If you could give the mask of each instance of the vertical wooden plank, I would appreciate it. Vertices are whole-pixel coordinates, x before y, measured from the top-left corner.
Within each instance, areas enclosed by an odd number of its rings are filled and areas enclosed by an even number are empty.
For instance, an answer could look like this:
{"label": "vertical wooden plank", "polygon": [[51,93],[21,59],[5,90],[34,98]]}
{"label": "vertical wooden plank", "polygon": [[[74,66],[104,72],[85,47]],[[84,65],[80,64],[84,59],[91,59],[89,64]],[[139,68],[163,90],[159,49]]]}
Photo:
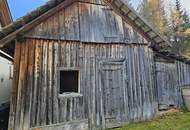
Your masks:
{"label": "vertical wooden plank", "polygon": [[39,42],[37,50],[38,50],[37,54],[38,53],[37,57],[38,59],[36,61],[36,85],[37,92],[36,96],[37,96],[36,104],[37,102],[36,107],[36,126],[40,126],[41,122],[41,110],[42,106],[41,108],[42,102],[41,103],[42,99],[41,101],[42,97],[42,94],[41,96],[42,92],[42,71],[43,55],[43,40],[37,40],[37,42]]}
{"label": "vertical wooden plank", "polygon": [[34,71],[34,67],[35,51],[35,45],[33,41],[34,40],[28,40],[27,39],[26,44],[30,44],[29,45],[28,47],[29,51],[27,59],[28,57],[28,62],[27,79],[27,86],[25,95],[24,108],[25,109],[24,116],[23,126],[23,130],[31,128],[30,127],[31,117],[31,113],[32,99],[33,91]]}
{"label": "vertical wooden plank", "polygon": [[65,58],[66,66],[64,67],[70,67],[71,59],[70,45],[70,42],[65,42],[66,45],[65,46],[66,51],[65,49],[66,60]]}
{"label": "vertical wooden plank", "polygon": [[42,43],[43,41],[43,49],[42,58],[43,56],[41,75],[42,75],[41,80],[41,105],[40,112],[41,110],[40,115],[40,121],[41,123],[39,124],[43,126],[46,125],[47,119],[46,121],[47,117],[46,119],[47,109],[47,81],[48,83],[47,79],[48,75],[47,71],[48,65],[48,41],[43,40]]}
{"label": "vertical wooden plank", "polygon": [[138,119],[138,113],[137,104],[138,100],[137,97],[138,99],[137,94],[137,84],[136,80],[137,76],[136,78],[137,75],[135,66],[136,64],[135,65],[136,60],[135,55],[136,57],[136,53],[135,46],[132,47],[133,52],[132,55],[133,55],[132,58],[133,70],[132,74],[133,72],[133,79],[132,77],[134,87],[133,85],[133,91],[134,95],[133,93],[134,99],[134,104],[133,108],[134,116],[134,120],[137,121]]}
{"label": "vertical wooden plank", "polygon": [[142,108],[143,108],[142,112],[142,116],[143,120],[144,120],[148,119],[145,117],[147,117],[146,108],[148,103],[147,100],[146,96],[147,96],[145,92],[145,90],[147,86],[146,87],[147,83],[146,76],[145,70],[146,72],[146,66],[145,68],[146,61],[144,59],[145,54],[144,53],[144,48],[141,48],[140,53],[141,51],[140,56],[140,61],[139,61],[141,64],[141,73],[140,71],[141,76],[142,88],[141,87],[142,95]]}
{"label": "vertical wooden plank", "polygon": [[91,75],[90,68],[90,46],[88,45],[87,44],[85,49],[86,60],[85,58],[86,66],[86,73],[85,71],[86,75],[85,73],[86,76],[85,81],[85,85],[87,89],[86,88],[86,93],[88,93],[88,97],[85,98],[87,98],[86,100],[87,102],[88,114],[89,126],[91,130],[94,126],[93,127],[94,123],[93,121],[94,121],[93,117],[92,108],[93,104],[92,106],[92,97],[93,95],[91,89],[92,91],[90,84],[91,86],[90,81],[90,73]]}
{"label": "vertical wooden plank", "polygon": [[79,21],[78,17],[79,19],[78,12],[79,14],[78,9],[78,3],[75,2],[75,3],[71,5],[66,8],[65,9],[65,38],[68,40],[79,40]]}
{"label": "vertical wooden plank", "polygon": [[150,84],[149,88],[150,94],[149,92],[150,98],[150,111],[149,116],[148,114],[149,119],[153,117],[154,113],[155,106],[153,106],[154,98],[154,88],[153,90],[154,86],[154,83],[152,82],[155,82],[155,78],[154,80],[153,76],[154,78],[153,71],[151,68],[153,67],[152,60],[153,62],[152,56],[153,58],[152,53],[152,52],[146,45],[145,50],[145,52],[149,52],[147,53],[148,55],[148,59],[147,57],[149,65],[147,69],[148,69],[149,80],[148,80]]}
{"label": "vertical wooden plank", "polygon": [[31,113],[31,119],[30,117],[31,123],[31,127],[33,127],[37,125],[37,112],[38,108],[37,110],[38,106],[37,108],[38,104],[38,100],[39,102],[37,95],[38,97],[38,82],[40,75],[41,58],[41,45],[39,41],[33,40],[33,41],[35,45],[35,56],[34,60],[35,58],[34,69],[34,85],[32,98]]}
{"label": "vertical wooden plank", "polygon": [[54,125],[56,123],[58,123],[59,119],[59,112],[58,103],[58,99],[59,89],[57,88],[58,84],[57,79],[57,69],[59,66],[59,58],[58,60],[59,55],[58,53],[59,47],[58,49],[59,45],[58,47],[59,43],[58,42],[54,42],[54,50],[53,61],[53,65],[54,65],[52,69],[53,69],[53,82],[54,80],[53,88],[52,93],[53,91],[52,97],[53,95],[53,105],[52,103],[53,107],[53,121]]}
{"label": "vertical wooden plank", "polygon": [[133,47],[129,46],[127,48],[126,46],[127,52],[126,56],[127,54],[127,58],[128,68],[127,66],[128,70],[128,78],[129,82],[128,91],[128,95],[129,101],[128,99],[129,103],[128,101],[129,111],[128,116],[131,121],[133,118],[133,107],[134,105],[133,106],[134,102],[133,93],[134,95],[133,90],[133,79],[132,81],[133,75],[132,77],[133,73],[132,69],[133,70],[132,68],[133,66],[132,61],[132,56],[130,55],[134,55],[132,53],[132,48]]}
{"label": "vertical wooden plank", "polygon": [[95,68],[94,67],[95,71],[95,95],[96,99],[95,100],[96,106],[95,110],[96,116],[95,114],[96,120],[96,124],[97,128],[100,128],[100,104],[99,100],[100,102],[99,97],[100,99],[98,88],[99,90],[98,81],[99,83],[98,78],[98,62],[97,64],[99,55],[98,48],[99,50],[98,45],[95,45],[94,50],[95,48],[94,53],[94,58],[95,62],[94,60],[95,64],[94,62]]}
{"label": "vertical wooden plank", "polygon": [[24,103],[24,97],[23,97],[25,93],[26,89],[25,91],[26,83],[26,76],[25,76],[27,73],[27,66],[28,52],[27,43],[26,45],[23,41],[22,48],[22,50],[21,54],[22,54],[21,58],[20,69],[19,75],[18,88],[17,102],[16,115],[15,129],[22,129],[23,125],[24,113],[24,105],[23,107]]}
{"label": "vertical wooden plank", "polygon": [[138,117],[139,115],[139,120],[142,120],[142,95],[141,91],[142,85],[140,81],[141,76],[140,73],[141,66],[140,65],[140,57],[139,57],[141,52],[140,51],[141,46],[137,46],[136,51],[137,49],[137,56],[136,54],[137,60],[136,58],[136,63],[137,67],[136,65],[137,73],[137,81],[138,89],[137,87],[138,91],[137,89],[138,97],[138,101],[139,99],[138,104],[138,109],[139,113]]}
{"label": "vertical wooden plank", "polygon": [[9,124],[8,129],[11,130],[16,129],[14,128],[15,124],[16,112],[17,99],[18,87],[18,83],[20,68],[21,52],[21,44],[18,42],[17,41],[15,46],[14,62],[14,75],[12,85],[11,99],[10,104]]}
{"label": "vertical wooden plank", "polygon": [[[30,94],[29,96],[25,94],[27,94],[28,85],[27,87],[27,82],[29,79],[28,80],[29,76],[28,78],[28,73],[27,69],[28,70],[29,54],[29,44],[26,44],[27,43],[26,39],[24,42],[25,45],[26,43],[25,50],[25,54],[24,63],[24,67],[23,71],[24,77],[22,80],[21,96],[21,105],[20,103],[21,107],[20,120],[20,129],[24,129],[23,128],[28,126],[29,125],[29,121],[28,123],[26,122],[24,122],[24,118],[27,116],[28,118],[28,115],[25,115],[25,111],[26,111],[25,105],[30,102]],[[28,104],[27,108],[28,108],[27,112],[28,111],[29,111],[28,105],[29,106],[29,104]],[[25,102],[28,101],[27,103]],[[28,98],[29,100],[27,100]]]}
{"label": "vertical wooden plank", "polygon": [[48,70],[47,78],[48,82],[47,80],[47,113],[46,111],[47,121],[48,125],[53,123],[53,114],[52,114],[53,112],[52,107],[53,109],[52,105],[53,105],[52,101],[53,103],[53,91],[52,93],[54,80],[53,77],[54,79],[53,74],[53,65],[54,67],[53,60],[53,54],[54,50],[53,43],[52,41],[49,41],[48,46],[48,58],[47,65],[48,63],[47,72]]}
{"label": "vertical wooden plank", "polygon": [[95,92],[96,87],[95,84],[96,86],[95,77],[95,49],[93,44],[90,49],[90,78],[91,76],[90,81],[90,86],[92,87],[91,92],[92,90],[92,108],[93,118],[92,116],[93,120],[94,128],[95,130],[96,124],[96,113],[95,112],[96,104],[95,99],[96,101]]}
{"label": "vertical wooden plank", "polygon": [[59,34],[59,38],[60,40],[64,40],[65,38],[65,9],[63,9],[58,12],[58,17],[59,29],[58,30]]}

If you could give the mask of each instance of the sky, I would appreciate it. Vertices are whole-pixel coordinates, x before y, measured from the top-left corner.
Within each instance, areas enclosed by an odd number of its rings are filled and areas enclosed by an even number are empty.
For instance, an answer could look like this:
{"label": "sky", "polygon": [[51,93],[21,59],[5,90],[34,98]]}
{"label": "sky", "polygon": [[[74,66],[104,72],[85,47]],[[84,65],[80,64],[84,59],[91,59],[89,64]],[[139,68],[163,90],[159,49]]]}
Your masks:
{"label": "sky", "polygon": [[190,0],[181,0],[183,4],[183,7],[188,10],[189,14],[190,12]]}
{"label": "sky", "polygon": [[[12,14],[13,20],[15,20],[23,16],[29,12],[33,10],[43,4],[49,0],[8,0],[8,3]],[[181,0],[182,4],[183,7],[189,11],[190,14],[190,0]],[[137,7],[141,0],[132,0],[134,8],[135,7]],[[169,2],[167,3],[172,3],[172,1],[174,2],[174,0],[168,0],[167,1]]]}
{"label": "sky", "polygon": [[23,16],[29,12],[33,10],[43,4],[47,2],[49,0],[8,0],[9,7],[13,18],[13,20],[15,20]]}

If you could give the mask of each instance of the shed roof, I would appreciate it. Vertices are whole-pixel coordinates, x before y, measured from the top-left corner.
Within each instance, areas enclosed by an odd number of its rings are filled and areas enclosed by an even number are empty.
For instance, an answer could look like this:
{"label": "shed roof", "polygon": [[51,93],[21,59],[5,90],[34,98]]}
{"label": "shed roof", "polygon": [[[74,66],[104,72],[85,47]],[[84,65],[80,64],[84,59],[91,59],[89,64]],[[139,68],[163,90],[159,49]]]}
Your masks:
{"label": "shed roof", "polygon": [[[71,4],[79,0],[49,0],[47,3],[41,6],[35,10],[22,17],[16,21],[0,30],[0,46],[1,50],[2,50],[8,54],[13,57],[14,49],[14,44],[13,40],[20,35],[21,35],[28,30],[39,24],[42,20],[50,16],[61,8],[62,8]],[[162,48],[170,47],[170,42],[163,36],[145,20],[140,16],[137,13],[137,12],[122,0],[103,0],[104,2],[118,14],[128,23],[134,28],[151,42],[151,47],[156,51],[165,55],[166,53],[165,48],[163,52]],[[178,60],[180,60],[187,63],[190,63],[190,60],[186,58],[167,51],[167,55]]]}

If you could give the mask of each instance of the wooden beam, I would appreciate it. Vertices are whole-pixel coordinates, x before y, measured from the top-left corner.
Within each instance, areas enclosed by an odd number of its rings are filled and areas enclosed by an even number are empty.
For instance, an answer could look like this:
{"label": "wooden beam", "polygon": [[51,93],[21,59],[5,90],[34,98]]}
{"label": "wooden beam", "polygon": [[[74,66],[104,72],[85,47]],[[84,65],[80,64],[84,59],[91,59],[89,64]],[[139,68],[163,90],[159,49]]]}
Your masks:
{"label": "wooden beam", "polygon": [[28,23],[23,26],[15,31],[11,33],[2,39],[0,41],[0,47],[2,47],[6,44],[10,42],[14,39],[16,38],[19,33],[23,33],[32,28],[35,26],[36,26],[46,19],[53,15],[54,14],[61,9],[67,6],[72,4],[73,3],[77,1],[78,0],[64,0],[62,3],[51,9],[45,13],[35,19]]}

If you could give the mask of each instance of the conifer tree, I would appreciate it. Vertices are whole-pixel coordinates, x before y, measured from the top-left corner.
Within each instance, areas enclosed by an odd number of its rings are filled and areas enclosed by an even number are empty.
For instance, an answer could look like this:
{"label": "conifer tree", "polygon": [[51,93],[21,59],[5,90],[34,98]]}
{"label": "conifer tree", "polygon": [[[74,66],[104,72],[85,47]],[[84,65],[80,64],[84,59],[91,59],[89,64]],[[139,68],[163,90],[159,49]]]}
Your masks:
{"label": "conifer tree", "polygon": [[184,21],[186,24],[190,24],[190,19],[188,15],[186,9],[183,13],[183,17]]}
{"label": "conifer tree", "polygon": [[182,7],[180,1],[181,0],[176,0],[176,4],[171,10],[171,15],[170,17],[171,25],[172,39],[171,39],[173,42],[174,43],[173,50],[181,54],[183,54],[189,56],[190,56],[187,52],[190,48],[190,29],[189,16],[187,14],[186,10],[182,9]]}
{"label": "conifer tree", "polygon": [[141,5],[139,9],[140,14],[151,23],[152,23],[153,27],[155,27],[163,34],[167,35],[169,40],[174,43],[173,46],[173,50],[178,53],[184,54],[187,52],[183,50],[189,50],[186,48],[190,48],[190,42],[189,44],[190,38],[190,22],[188,14],[184,9],[182,9],[181,1],[179,0],[175,0],[175,6],[170,9],[170,17],[169,17],[166,15],[165,6],[164,0],[143,0]]}
{"label": "conifer tree", "polygon": [[176,10],[178,11],[181,16],[182,16],[183,12],[184,11],[180,8],[182,7],[181,4],[180,0],[176,0],[175,2],[176,6]]}

